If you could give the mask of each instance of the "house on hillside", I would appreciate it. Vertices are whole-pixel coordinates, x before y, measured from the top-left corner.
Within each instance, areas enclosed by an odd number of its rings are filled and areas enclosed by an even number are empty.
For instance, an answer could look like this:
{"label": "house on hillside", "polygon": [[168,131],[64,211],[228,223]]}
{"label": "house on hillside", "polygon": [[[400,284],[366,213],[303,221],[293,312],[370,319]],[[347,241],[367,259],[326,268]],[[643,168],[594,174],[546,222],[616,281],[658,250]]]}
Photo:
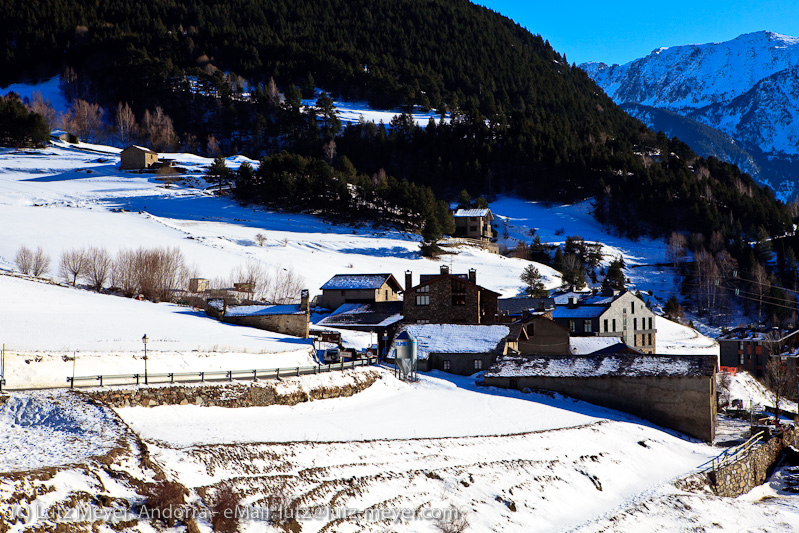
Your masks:
{"label": "house on hillside", "polygon": [[521,297],[503,298],[498,299],[498,314],[495,323],[512,323],[523,318],[536,313],[552,318],[552,312],[555,308],[555,300],[552,298],[533,298],[526,296]]}
{"label": "house on hillside", "polygon": [[302,338],[308,338],[310,321],[309,293],[304,289],[301,293],[300,304],[270,305],[253,305],[227,306],[224,299],[209,300],[209,313],[225,322],[284,334]]}
{"label": "house on hillside", "polygon": [[79,139],[77,135],[63,130],[58,129],[51,131],[51,139],[59,141],[66,142],[71,144],[75,144],[79,143]]}
{"label": "house on hillside", "polygon": [[333,310],[346,303],[360,303],[393,302],[398,301],[402,287],[392,274],[336,274],[321,287],[322,295],[317,302],[319,306]]}
{"label": "house on hillside", "polygon": [[[441,370],[450,373],[462,375],[470,375],[490,367],[499,355],[503,353],[506,339],[510,329],[505,325],[467,325],[445,324],[410,324],[402,327],[400,331],[408,331],[416,341],[418,364],[418,371]],[[395,359],[396,348],[393,344],[386,358],[390,361]]]}
{"label": "house on hillside", "polygon": [[770,357],[780,357],[781,363],[785,364],[793,376],[797,376],[797,360],[799,356],[799,328],[794,329],[772,328],[748,328],[738,327],[717,338],[720,349],[720,365],[724,367],[730,367],[748,371],[755,376],[760,377],[765,375],[766,367]]}
{"label": "house on hillside", "polygon": [[715,435],[716,423],[716,379],[717,362],[715,356],[671,356],[617,353],[582,356],[569,355],[537,356],[501,355],[484,376],[485,385],[521,390],[528,388],[553,391],[598,405],[630,413],[658,424],[706,441],[712,441]]}
{"label": "house on hillside", "polygon": [[492,226],[494,216],[489,208],[483,209],[457,209],[453,215],[456,229],[454,236],[489,241],[495,238],[495,233]]}
{"label": "house on hillside", "polygon": [[571,337],[582,336],[618,337],[627,345],[643,353],[654,354],[656,350],[656,339],[655,316],[646,306],[643,301],[630,291],[606,291],[601,293],[568,293],[555,296],[556,306],[552,314],[553,320],[567,329]]}
{"label": "house on hillside", "polygon": [[158,154],[147,148],[133,145],[124,149],[120,154],[120,169],[126,170],[143,169],[147,169],[152,167],[158,163]]}
{"label": "house on hillside", "polygon": [[403,310],[404,322],[420,324],[493,324],[497,313],[497,302],[499,294],[476,284],[476,269],[470,269],[468,274],[450,274],[448,266],[442,265],[438,275],[420,275],[420,283],[412,287],[412,273],[408,270],[405,275],[406,288],[403,292]]}

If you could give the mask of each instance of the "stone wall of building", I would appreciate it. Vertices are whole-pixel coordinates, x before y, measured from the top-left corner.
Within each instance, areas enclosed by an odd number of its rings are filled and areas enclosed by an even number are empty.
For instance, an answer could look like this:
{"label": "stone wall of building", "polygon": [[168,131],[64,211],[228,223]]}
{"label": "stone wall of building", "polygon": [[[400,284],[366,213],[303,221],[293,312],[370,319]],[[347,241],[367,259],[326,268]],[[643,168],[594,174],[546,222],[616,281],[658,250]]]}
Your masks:
{"label": "stone wall of building", "polygon": [[376,370],[361,370],[345,371],[337,375],[344,378],[344,382],[336,385],[314,384],[304,385],[311,376],[289,378],[288,382],[297,381],[297,387],[285,387],[283,382],[272,381],[268,382],[233,383],[216,385],[175,385],[84,391],[79,392],[94,400],[116,408],[141,406],[150,407],[169,405],[184,405],[215,406],[233,408],[276,405],[293,405],[314,400],[351,396],[370,387],[381,376]]}
{"label": "stone wall of building", "polygon": [[618,376],[590,377],[505,377],[485,376],[485,385],[517,389],[531,388],[553,391],[595,404],[630,413],[658,424],[706,441],[712,441],[715,435],[716,417],[715,376],[683,377],[640,377]]}
{"label": "stone wall of building", "polygon": [[774,464],[785,447],[799,445],[799,432],[792,428],[788,428],[782,437],[774,437],[764,443],[757,445],[748,453],[740,459],[715,471],[710,472],[709,477],[710,483],[716,493],[721,496],[736,497],[746,493],[756,486],[765,482],[769,471]]}
{"label": "stone wall of building", "polygon": [[225,322],[294,336],[302,338],[308,338],[309,334],[309,313],[303,313],[301,314],[269,315],[241,316],[222,316],[221,320]]}

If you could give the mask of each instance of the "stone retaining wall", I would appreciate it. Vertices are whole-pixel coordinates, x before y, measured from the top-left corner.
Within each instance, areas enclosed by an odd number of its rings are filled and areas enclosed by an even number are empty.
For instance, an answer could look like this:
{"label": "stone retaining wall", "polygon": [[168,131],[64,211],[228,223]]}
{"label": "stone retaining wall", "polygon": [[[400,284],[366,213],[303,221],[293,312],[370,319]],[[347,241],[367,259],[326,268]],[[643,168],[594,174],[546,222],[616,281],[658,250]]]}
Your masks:
{"label": "stone retaining wall", "polygon": [[785,447],[799,445],[799,431],[791,428],[785,431],[782,437],[775,437],[751,449],[749,453],[740,459],[709,474],[710,483],[716,493],[721,496],[736,497],[749,491],[756,486],[765,482],[769,470],[775,462]]}
{"label": "stone retaining wall", "polygon": [[149,407],[168,405],[182,405],[215,406],[230,408],[277,405],[292,405],[313,400],[351,396],[368,388],[380,377],[379,372],[370,369],[345,372],[336,374],[344,382],[335,385],[316,383],[308,379],[313,376],[286,379],[280,382],[271,381],[267,382],[234,383],[215,385],[199,385],[165,386],[87,391],[78,392],[92,399],[115,408],[140,406]]}

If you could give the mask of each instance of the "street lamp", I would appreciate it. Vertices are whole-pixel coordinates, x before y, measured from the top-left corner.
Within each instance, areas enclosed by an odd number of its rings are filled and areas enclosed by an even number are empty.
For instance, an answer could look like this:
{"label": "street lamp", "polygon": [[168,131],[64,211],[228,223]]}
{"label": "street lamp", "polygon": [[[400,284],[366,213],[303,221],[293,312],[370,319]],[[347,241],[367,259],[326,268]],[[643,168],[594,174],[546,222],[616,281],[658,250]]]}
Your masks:
{"label": "street lamp", "polygon": [[142,341],[144,345],[144,354],[145,372],[144,376],[145,380],[145,385],[149,384],[148,383],[147,370],[147,343],[148,339],[146,334],[142,336]]}

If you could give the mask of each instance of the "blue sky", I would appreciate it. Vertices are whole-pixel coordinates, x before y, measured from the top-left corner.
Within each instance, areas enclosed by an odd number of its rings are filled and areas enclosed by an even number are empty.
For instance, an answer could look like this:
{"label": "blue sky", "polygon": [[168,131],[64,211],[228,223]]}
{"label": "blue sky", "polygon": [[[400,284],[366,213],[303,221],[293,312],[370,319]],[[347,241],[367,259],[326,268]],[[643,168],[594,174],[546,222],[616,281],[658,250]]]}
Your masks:
{"label": "blue sky", "polygon": [[675,45],[727,41],[743,33],[765,30],[799,37],[799,0],[671,0],[667,2],[627,1],[614,1],[608,2],[579,0],[562,2],[553,1],[471,0],[490,8],[512,19],[533,33],[542,35],[559,53],[565,53],[569,62],[580,64],[587,61],[601,61],[607,63],[624,63],[646,55],[657,48]]}

